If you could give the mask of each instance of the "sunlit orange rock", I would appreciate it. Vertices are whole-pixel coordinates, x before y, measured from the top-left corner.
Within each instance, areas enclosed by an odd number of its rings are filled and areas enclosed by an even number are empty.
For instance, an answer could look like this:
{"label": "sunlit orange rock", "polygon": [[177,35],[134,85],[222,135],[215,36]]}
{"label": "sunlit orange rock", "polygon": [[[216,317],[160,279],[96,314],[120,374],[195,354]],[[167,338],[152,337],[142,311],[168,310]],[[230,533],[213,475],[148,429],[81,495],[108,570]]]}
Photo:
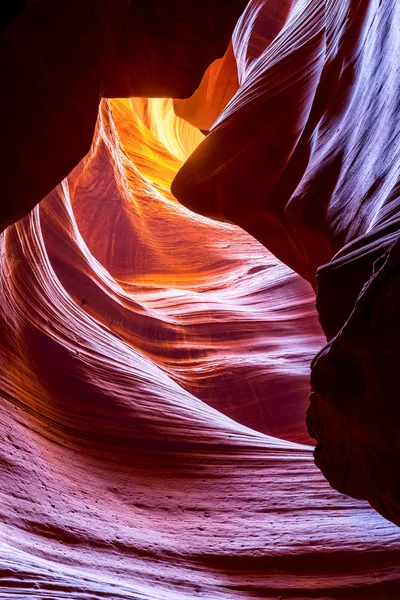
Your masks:
{"label": "sunlit orange rock", "polygon": [[217,118],[236,92],[239,86],[236,60],[233,51],[233,47],[231,42],[223,58],[217,60],[212,63],[205,73],[201,82],[195,93],[189,98],[185,100],[179,99],[174,99],[173,104],[176,115],[180,117],[202,131],[207,132],[211,127]]}
{"label": "sunlit orange rock", "polygon": [[[303,248],[288,221],[285,208],[304,171],[304,151],[294,151],[303,145],[302,139],[319,82],[324,58],[325,11],[323,2],[283,3],[278,15],[272,10],[275,3],[254,2],[249,5],[246,13],[241,19],[233,36],[235,53],[238,58],[240,89],[214,124],[209,135],[188,160],[178,174],[172,188],[174,193],[184,204],[197,212],[235,222],[256,237],[282,260],[309,280],[314,281],[315,267],[310,271]],[[258,23],[257,44],[251,42],[253,29]],[[299,153],[301,158],[294,160]]]}
{"label": "sunlit orange rock", "polygon": [[[101,96],[145,96],[188,97],[193,94],[209,64],[225,53],[235,23],[245,5],[245,0],[236,0],[229,3],[213,0],[209,2],[176,0],[167,3],[161,0],[145,0],[132,2],[128,0],[29,0],[22,11],[0,33],[0,76],[2,83],[0,110],[2,116],[2,146],[4,150],[0,164],[2,195],[0,206],[0,230],[25,215],[71,171],[90,149]],[[3,19],[6,23],[14,13],[3,9]]]}

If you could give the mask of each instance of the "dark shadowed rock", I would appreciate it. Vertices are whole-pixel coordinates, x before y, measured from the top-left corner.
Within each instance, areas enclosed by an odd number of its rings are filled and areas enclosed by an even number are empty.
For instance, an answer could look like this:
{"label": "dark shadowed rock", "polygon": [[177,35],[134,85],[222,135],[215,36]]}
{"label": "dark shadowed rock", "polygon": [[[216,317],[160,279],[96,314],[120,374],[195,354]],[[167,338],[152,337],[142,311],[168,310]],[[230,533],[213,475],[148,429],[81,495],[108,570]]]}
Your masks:
{"label": "dark shadowed rock", "polygon": [[93,2],[86,0],[30,0],[20,14],[9,5],[3,6],[2,21],[9,24],[0,35],[0,75],[2,86],[0,109],[2,116],[2,159],[0,163],[0,182],[2,193],[0,212],[0,229],[26,214],[69,173],[90,148],[101,96],[152,96],[187,97],[193,93],[210,63],[225,53],[235,23],[246,2],[241,0],[230,3],[229,9],[222,1],[201,2],[165,1],[156,0],[133,2],[129,0],[105,0]]}
{"label": "dark shadowed rock", "polygon": [[400,245],[397,240],[382,258],[375,263],[373,273],[361,292],[348,319],[333,339],[313,361],[311,377],[312,393],[307,419],[310,433],[317,441],[314,459],[333,487],[356,498],[366,499],[384,516],[400,525],[400,411],[398,383],[400,359]]}

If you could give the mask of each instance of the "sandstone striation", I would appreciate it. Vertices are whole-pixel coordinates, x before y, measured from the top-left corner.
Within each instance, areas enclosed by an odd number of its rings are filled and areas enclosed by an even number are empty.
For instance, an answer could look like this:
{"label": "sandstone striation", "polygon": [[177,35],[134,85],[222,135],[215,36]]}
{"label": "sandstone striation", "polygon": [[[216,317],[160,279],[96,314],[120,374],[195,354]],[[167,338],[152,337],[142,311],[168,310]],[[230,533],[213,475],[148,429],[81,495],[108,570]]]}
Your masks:
{"label": "sandstone striation", "polygon": [[[181,163],[139,119],[130,100],[103,101],[93,146],[85,160],[25,218],[5,230],[1,237],[1,383],[2,439],[0,467],[2,486],[0,554],[1,564],[0,597],[67,598],[175,599],[316,598],[398,598],[400,545],[397,527],[383,519],[365,503],[334,492],[314,464],[304,422],[308,396],[308,364],[323,343],[311,287],[250,236],[235,226],[195,215],[175,201],[168,188]],[[151,110],[160,108],[143,100],[151,126]],[[163,139],[182,129],[171,124]]]}
{"label": "sandstone striation", "polygon": [[[399,410],[395,383],[398,369],[395,267],[388,284],[382,265],[388,254],[398,253],[399,207],[398,199],[400,162],[398,107],[400,84],[398,73],[400,11],[398,2],[300,0],[280,4],[279,11],[273,10],[274,2],[250,2],[233,34],[233,46],[238,66],[240,86],[205,138],[177,175],[171,189],[183,204],[202,214],[236,223],[256,237],[275,255],[312,283],[317,292],[317,305],[320,322],[330,343],[313,362],[312,377],[313,394],[308,419],[310,431],[317,440],[316,461],[332,485],[341,491],[368,500],[386,516],[399,523],[400,488],[397,475]],[[366,327],[376,302],[389,317],[382,326]]]}
{"label": "sandstone striation", "polygon": [[[400,584],[398,404],[397,400],[399,263],[398,218],[398,30],[400,11],[394,0],[251,0],[250,4],[211,2],[104,2],[33,0],[14,12],[1,11],[0,66],[5,84],[0,103],[4,117],[0,251],[0,479],[0,600],[19,599],[245,600],[249,598],[398,600]],[[179,101],[149,96],[191,96]],[[312,360],[311,400],[309,404],[309,366]],[[137,97],[101,99],[101,95]]]}

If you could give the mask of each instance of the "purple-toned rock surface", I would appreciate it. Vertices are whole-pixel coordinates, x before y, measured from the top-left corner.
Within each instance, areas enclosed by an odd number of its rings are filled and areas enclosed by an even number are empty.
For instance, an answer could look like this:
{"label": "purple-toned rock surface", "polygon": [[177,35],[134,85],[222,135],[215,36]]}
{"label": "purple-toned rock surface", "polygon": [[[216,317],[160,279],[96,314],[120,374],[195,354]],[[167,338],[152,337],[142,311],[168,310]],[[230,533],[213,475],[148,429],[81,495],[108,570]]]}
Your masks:
{"label": "purple-toned rock surface", "polygon": [[[311,287],[238,227],[201,218],[178,204],[168,190],[180,163],[138,118],[129,99],[103,102],[94,144],[87,158],[26,218],[6,229],[1,238],[1,423],[3,440],[0,463],[2,487],[0,552],[1,564],[0,597],[111,598],[231,599],[242,598],[396,598],[400,582],[398,529],[365,504],[334,492],[314,464],[304,422],[308,396],[309,363],[323,343]],[[166,140],[185,128],[163,131]]]}
{"label": "purple-toned rock surface", "polygon": [[[0,235],[0,599],[247,600],[248,598],[398,600],[400,587],[400,530],[361,499],[398,524],[397,6],[394,2],[250,1],[232,34],[232,53],[210,68],[190,100],[139,98],[101,100],[93,94],[104,66],[89,32],[107,23],[103,61],[120,60],[130,3],[91,3],[100,13],[83,13],[72,37],[65,69],[53,74],[59,55],[47,56],[43,72],[33,68],[45,45],[65,50],[62,35],[75,23],[71,2],[30,2],[41,36],[31,30],[24,47],[16,32],[28,14],[23,11],[3,31],[1,60],[12,75],[1,103],[7,107],[2,162],[3,232]],[[173,21],[174,45],[156,47],[181,57],[188,22]],[[123,59],[108,85],[139,83],[144,80],[122,76]],[[309,366],[314,356],[307,426],[317,442],[314,455],[304,418],[309,404]],[[156,5],[136,3],[135,25]],[[190,122],[209,128],[211,116],[223,109],[206,138]],[[169,29],[161,12],[149,31]],[[195,11],[205,3],[175,3]],[[199,59],[196,82],[208,66]],[[17,94],[23,80],[29,93]],[[171,75],[161,84],[177,84]],[[209,1],[209,11],[223,6]]]}
{"label": "purple-toned rock surface", "polygon": [[[399,364],[397,348],[398,317],[395,266],[389,277],[379,270],[391,245],[399,238],[400,129],[398,120],[400,27],[400,10],[397,2],[299,0],[280,4],[280,11],[274,10],[275,2],[250,2],[233,35],[233,47],[237,59],[240,88],[215,123],[210,133],[176,176],[172,189],[179,200],[199,213],[233,221],[251,233],[271,251],[316,287],[319,320],[331,343],[313,363],[312,384],[314,389],[308,419],[311,434],[318,440],[316,462],[336,489],[368,500],[387,517],[400,523],[400,487],[398,482],[400,405],[396,393]],[[387,317],[380,325],[366,326],[376,303]],[[396,246],[390,252],[393,261],[398,253]]]}

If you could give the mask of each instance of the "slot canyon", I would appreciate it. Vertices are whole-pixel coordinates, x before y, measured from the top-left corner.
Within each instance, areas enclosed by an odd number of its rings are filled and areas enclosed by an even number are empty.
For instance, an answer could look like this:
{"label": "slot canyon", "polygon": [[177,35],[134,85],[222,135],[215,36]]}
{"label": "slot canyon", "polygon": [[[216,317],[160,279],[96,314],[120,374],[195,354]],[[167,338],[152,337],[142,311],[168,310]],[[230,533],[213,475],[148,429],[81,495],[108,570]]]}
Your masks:
{"label": "slot canyon", "polygon": [[0,8],[1,141],[0,264],[0,600],[249,600],[399,600],[400,594],[400,159],[400,4],[395,0],[69,0],[4,0]]}

